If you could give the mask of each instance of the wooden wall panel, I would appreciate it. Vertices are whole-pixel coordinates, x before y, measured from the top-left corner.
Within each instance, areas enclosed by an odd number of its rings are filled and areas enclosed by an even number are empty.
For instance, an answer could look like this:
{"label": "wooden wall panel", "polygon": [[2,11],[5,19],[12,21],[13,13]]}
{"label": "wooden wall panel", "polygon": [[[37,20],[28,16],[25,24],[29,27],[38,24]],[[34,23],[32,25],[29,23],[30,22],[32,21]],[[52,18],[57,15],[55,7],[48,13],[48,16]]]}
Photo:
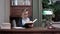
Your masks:
{"label": "wooden wall panel", "polygon": [[28,8],[29,14],[30,17],[32,14],[32,7],[30,6],[11,6],[10,11],[10,16],[13,17],[20,17],[21,15],[22,8],[23,9]]}

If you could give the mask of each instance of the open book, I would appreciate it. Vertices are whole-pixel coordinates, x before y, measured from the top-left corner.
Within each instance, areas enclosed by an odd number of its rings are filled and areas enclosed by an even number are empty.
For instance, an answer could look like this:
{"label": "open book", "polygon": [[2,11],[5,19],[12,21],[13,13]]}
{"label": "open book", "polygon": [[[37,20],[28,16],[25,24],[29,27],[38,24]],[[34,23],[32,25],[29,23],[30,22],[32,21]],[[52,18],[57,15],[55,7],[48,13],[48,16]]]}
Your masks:
{"label": "open book", "polygon": [[34,21],[30,21],[25,24],[32,24],[36,21],[38,20],[36,18]]}
{"label": "open book", "polygon": [[27,28],[32,28],[34,23],[37,19],[33,20],[35,21],[30,21],[26,23],[25,23],[24,27]]}

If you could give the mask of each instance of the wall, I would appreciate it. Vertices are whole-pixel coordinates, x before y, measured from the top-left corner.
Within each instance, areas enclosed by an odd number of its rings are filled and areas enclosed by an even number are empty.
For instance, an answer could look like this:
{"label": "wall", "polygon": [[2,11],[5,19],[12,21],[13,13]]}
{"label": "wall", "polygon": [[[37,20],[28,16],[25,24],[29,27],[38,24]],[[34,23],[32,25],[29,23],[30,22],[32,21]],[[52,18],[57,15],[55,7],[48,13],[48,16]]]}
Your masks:
{"label": "wall", "polygon": [[41,4],[42,0],[33,0],[33,21],[36,17],[38,19],[34,24],[35,27],[40,27],[42,22],[42,2]]}
{"label": "wall", "polygon": [[9,22],[10,10],[10,0],[4,0],[4,14],[5,12],[4,18],[4,22]]}
{"label": "wall", "polygon": [[0,25],[3,21],[4,23],[4,13],[5,15],[4,10],[4,0],[0,0]]}
{"label": "wall", "polygon": [[39,15],[38,11],[39,13],[39,9],[38,2],[39,4],[38,0],[33,0],[33,21],[36,17],[38,19],[34,24],[35,27],[39,27],[38,26]]}
{"label": "wall", "polygon": [[1,24],[1,23],[8,22],[9,22],[9,0],[0,0],[0,26]]}

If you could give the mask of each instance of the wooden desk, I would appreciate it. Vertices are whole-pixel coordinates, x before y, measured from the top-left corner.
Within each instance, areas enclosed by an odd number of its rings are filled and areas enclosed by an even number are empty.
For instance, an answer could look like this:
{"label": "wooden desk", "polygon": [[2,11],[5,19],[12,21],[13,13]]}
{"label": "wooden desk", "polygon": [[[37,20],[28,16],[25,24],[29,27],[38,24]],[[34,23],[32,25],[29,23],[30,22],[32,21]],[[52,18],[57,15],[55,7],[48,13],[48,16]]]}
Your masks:
{"label": "wooden desk", "polygon": [[40,28],[29,28],[27,29],[8,29],[4,30],[2,29],[0,30],[0,34],[60,34],[60,30],[58,29],[52,29]]}

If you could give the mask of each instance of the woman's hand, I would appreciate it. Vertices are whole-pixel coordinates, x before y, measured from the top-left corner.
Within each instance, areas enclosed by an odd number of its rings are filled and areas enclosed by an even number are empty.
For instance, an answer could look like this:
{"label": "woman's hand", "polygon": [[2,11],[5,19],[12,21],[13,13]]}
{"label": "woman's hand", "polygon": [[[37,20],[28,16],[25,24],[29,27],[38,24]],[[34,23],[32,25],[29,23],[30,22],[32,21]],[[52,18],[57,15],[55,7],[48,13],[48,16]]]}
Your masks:
{"label": "woman's hand", "polygon": [[33,26],[33,21],[30,21],[26,23],[29,28],[32,28]]}

